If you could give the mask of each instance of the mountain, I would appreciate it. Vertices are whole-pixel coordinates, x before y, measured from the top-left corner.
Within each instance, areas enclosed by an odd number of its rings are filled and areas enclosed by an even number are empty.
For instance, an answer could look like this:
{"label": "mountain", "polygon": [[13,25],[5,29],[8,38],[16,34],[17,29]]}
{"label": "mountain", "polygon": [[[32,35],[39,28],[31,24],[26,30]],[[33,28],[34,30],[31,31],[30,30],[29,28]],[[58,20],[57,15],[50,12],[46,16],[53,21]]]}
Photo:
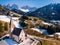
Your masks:
{"label": "mountain", "polygon": [[26,13],[28,12],[32,12],[36,10],[37,8],[36,7],[32,7],[26,6],[20,7],[16,4],[11,4],[13,5],[7,4],[9,5],[4,6],[10,10],[13,10],[14,9],[22,11]]}
{"label": "mountain", "polygon": [[0,15],[1,15],[3,14],[8,15],[9,11],[10,10],[6,8],[1,5],[0,6]]}
{"label": "mountain", "polygon": [[16,13],[24,15],[26,12],[23,12],[27,10],[24,10],[18,7],[18,5],[14,4],[10,5],[10,4],[3,6],[5,7],[11,11]]}
{"label": "mountain", "polygon": [[31,7],[27,5],[20,8],[22,9],[29,10],[29,12],[32,12],[36,10],[38,8],[34,7]]}
{"label": "mountain", "polygon": [[29,16],[33,16],[37,17],[41,18],[40,17],[51,20],[53,19],[56,20],[60,20],[60,4],[59,3],[57,4],[50,4],[40,8],[33,12],[29,14]]}
{"label": "mountain", "polygon": [[26,13],[30,11],[29,9],[24,9],[20,8],[20,10]]}
{"label": "mountain", "polygon": [[3,6],[10,10],[14,12],[19,14],[26,15],[36,10],[38,8],[34,7],[26,6],[20,7],[16,4],[11,4],[13,5],[7,4],[9,5]]}
{"label": "mountain", "polygon": [[10,10],[15,9],[19,10],[17,9],[19,9],[18,5],[14,4],[10,5],[9,3],[8,5],[4,6]]}
{"label": "mountain", "polygon": [[23,15],[27,14],[26,13],[20,10],[14,9],[13,9],[10,11]]}

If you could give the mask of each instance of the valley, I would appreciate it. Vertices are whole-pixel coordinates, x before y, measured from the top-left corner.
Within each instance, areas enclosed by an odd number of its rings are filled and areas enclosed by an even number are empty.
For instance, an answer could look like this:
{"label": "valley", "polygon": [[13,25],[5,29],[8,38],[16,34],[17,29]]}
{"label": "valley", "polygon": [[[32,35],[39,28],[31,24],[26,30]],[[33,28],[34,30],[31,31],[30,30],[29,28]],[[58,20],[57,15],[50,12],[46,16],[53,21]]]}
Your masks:
{"label": "valley", "polygon": [[4,6],[0,5],[0,45],[5,45],[3,44],[10,45],[60,45],[59,41],[60,43],[60,15],[59,17],[60,11],[59,13],[60,9],[59,6],[60,8],[60,4],[50,4],[43,7],[36,9],[38,8],[26,6],[19,8],[18,7],[16,4],[11,5],[10,7],[9,3],[7,6]]}

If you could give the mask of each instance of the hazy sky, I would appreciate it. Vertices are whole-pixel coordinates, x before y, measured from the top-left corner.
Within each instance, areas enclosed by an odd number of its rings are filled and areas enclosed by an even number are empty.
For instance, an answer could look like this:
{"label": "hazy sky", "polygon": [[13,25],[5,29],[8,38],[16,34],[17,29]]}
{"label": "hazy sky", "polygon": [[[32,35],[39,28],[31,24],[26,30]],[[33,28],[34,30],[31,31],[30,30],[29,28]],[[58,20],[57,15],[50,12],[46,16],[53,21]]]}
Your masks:
{"label": "hazy sky", "polygon": [[60,3],[60,0],[0,0],[0,4],[4,5],[11,4],[17,4],[19,7],[23,6],[28,5],[32,7],[38,7],[38,8],[49,4],[53,2],[56,3]]}

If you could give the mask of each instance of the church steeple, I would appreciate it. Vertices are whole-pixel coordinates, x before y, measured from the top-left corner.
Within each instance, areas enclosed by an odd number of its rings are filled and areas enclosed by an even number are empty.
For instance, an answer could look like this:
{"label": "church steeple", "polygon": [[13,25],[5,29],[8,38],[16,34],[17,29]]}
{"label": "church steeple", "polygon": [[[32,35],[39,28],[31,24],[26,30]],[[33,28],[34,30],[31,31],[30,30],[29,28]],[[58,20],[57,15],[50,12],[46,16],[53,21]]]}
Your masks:
{"label": "church steeple", "polygon": [[10,17],[10,38],[12,33],[13,29],[13,22],[12,18],[13,14],[11,12]]}

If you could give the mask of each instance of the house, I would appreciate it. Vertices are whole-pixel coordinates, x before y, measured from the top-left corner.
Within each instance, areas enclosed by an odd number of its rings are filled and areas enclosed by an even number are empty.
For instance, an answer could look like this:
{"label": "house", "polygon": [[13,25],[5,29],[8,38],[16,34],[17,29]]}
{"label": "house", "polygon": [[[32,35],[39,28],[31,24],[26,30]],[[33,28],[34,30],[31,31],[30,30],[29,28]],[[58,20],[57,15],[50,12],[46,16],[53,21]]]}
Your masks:
{"label": "house", "polygon": [[[18,42],[22,41],[22,43],[25,38],[25,34],[23,30],[19,28],[14,28],[14,29],[11,34],[11,38]],[[22,39],[22,37],[23,37],[23,38]]]}
{"label": "house", "polygon": [[[34,39],[35,41],[34,36],[35,36],[37,35],[32,36],[33,33],[34,35],[34,33],[35,32],[36,34],[36,32],[34,30],[33,30],[34,32],[32,32],[32,33],[31,32],[30,34],[31,30],[23,29],[25,30],[18,28],[14,28],[13,32],[11,34],[11,38],[17,42],[23,44],[23,43],[26,44],[29,40],[29,44],[33,43]],[[37,39],[37,41],[38,41],[38,40]],[[30,41],[31,41],[31,42],[30,43]]]}
{"label": "house", "polygon": [[14,30],[12,32],[10,37],[14,40],[19,43],[24,41],[30,38],[27,37],[27,34],[30,35],[27,33],[26,32],[26,31],[22,29],[18,28],[14,28]]}

